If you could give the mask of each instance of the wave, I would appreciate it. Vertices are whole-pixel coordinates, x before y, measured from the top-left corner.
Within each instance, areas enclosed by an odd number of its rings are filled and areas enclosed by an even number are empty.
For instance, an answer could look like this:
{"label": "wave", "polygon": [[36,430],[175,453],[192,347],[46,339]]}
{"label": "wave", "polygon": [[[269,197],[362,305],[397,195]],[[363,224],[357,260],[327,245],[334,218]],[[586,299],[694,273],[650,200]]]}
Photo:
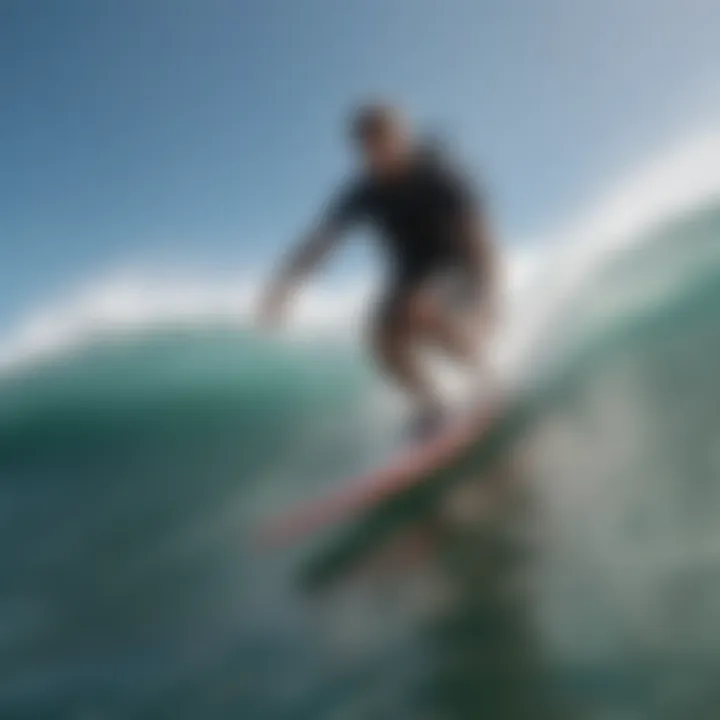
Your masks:
{"label": "wave", "polygon": [[[536,521],[543,531],[536,550],[543,557],[542,573],[534,587],[540,637],[559,677],[585,676],[585,682],[609,683],[605,693],[591,692],[576,703],[585,710],[610,703],[620,714],[654,718],[661,709],[671,717],[704,712],[713,705],[707,672],[720,658],[717,597],[719,536],[715,519],[720,499],[717,469],[716,433],[720,419],[720,392],[715,361],[720,351],[720,333],[716,320],[720,307],[720,204],[716,202],[688,216],[655,229],[643,247],[606,266],[578,298],[550,341],[563,347],[559,358],[540,386],[521,434],[509,436],[509,449],[521,442],[525,456],[519,474],[538,496]],[[683,699],[666,695],[667,677],[696,672],[697,682]]]}
{"label": "wave", "polygon": [[[301,549],[259,557],[247,541],[254,522],[374,462],[392,445],[401,415],[355,341],[368,288],[308,295],[297,332],[289,338],[260,337],[249,323],[255,287],[251,281],[220,285],[130,275],[98,283],[22,323],[1,346],[4,370],[0,385],[0,548],[0,714],[9,717],[60,717],[80,712],[111,717],[311,717],[358,713],[418,716],[447,696],[446,687],[465,688],[467,705],[441,716],[477,717],[478,707],[503,711],[502,687],[529,699],[540,685],[578,711],[573,716],[604,711],[646,718],[663,703],[664,680],[717,659],[717,481],[718,388],[714,371],[720,347],[720,138],[707,136],[671,153],[619,187],[594,209],[542,244],[528,244],[507,259],[511,275],[506,332],[498,339],[498,363],[518,402],[491,457],[509,461],[519,484],[533,489],[533,572],[520,572],[531,592],[527,606],[507,609],[518,578],[492,568],[517,568],[472,536],[460,543],[470,560],[442,617],[428,626],[371,604],[369,612],[355,595],[337,615],[324,605],[317,616],[294,592],[291,580]],[[672,700],[683,708],[709,708],[710,676],[696,671],[690,691]],[[481,446],[474,474],[488,468],[488,448]],[[503,683],[487,667],[501,667]]]}

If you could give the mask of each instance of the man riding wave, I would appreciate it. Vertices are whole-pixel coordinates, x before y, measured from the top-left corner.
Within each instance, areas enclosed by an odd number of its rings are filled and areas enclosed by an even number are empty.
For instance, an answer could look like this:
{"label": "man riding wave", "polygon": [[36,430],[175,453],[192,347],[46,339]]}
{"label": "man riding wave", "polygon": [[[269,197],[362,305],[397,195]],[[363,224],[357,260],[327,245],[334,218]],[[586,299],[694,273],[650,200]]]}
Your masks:
{"label": "man riding wave", "polygon": [[393,381],[408,393],[415,406],[414,433],[421,436],[436,432],[444,416],[442,396],[422,362],[420,348],[429,345],[466,368],[476,368],[491,317],[496,291],[494,248],[486,214],[469,180],[437,155],[415,142],[407,122],[395,108],[371,104],[360,109],[352,119],[352,137],[362,157],[365,170],[330,205],[318,226],[291,251],[262,298],[261,315],[267,324],[277,324],[298,287],[324,261],[352,226],[366,222],[380,236],[390,267],[390,279],[373,321],[372,342],[375,358]]}

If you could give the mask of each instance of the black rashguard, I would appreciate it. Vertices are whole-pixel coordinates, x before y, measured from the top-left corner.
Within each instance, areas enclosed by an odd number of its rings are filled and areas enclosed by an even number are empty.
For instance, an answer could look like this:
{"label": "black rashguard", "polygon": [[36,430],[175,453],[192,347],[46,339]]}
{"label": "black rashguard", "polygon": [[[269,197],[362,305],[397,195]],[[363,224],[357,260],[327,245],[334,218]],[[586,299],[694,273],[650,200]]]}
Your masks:
{"label": "black rashguard", "polygon": [[464,217],[474,211],[475,199],[469,182],[458,173],[434,160],[419,159],[405,172],[396,178],[384,179],[362,178],[343,192],[330,209],[328,221],[333,228],[342,230],[357,222],[367,223],[379,234],[390,260],[396,286],[413,284],[438,271],[464,265],[464,244],[460,235]]}

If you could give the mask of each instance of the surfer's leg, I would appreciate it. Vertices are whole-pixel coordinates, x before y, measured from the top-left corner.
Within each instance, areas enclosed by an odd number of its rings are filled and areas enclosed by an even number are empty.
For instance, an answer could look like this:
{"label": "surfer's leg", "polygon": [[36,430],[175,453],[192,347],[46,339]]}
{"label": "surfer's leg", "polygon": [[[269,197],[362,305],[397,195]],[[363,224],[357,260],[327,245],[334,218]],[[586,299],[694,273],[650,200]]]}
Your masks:
{"label": "surfer's leg", "polygon": [[469,367],[475,367],[477,361],[480,344],[480,333],[475,332],[476,328],[466,308],[448,299],[446,287],[430,278],[408,290],[401,302],[402,307],[401,311],[410,336],[417,342],[434,347],[456,362]]}
{"label": "surfer's leg", "polygon": [[374,324],[372,342],[376,359],[383,369],[399,387],[406,391],[422,410],[433,410],[441,408],[440,395],[418,356],[417,342],[422,336],[421,329],[413,312],[413,303],[414,293],[408,291],[406,287],[399,285],[391,291],[382,302]]}
{"label": "surfer's leg", "polygon": [[444,308],[436,306],[426,314],[422,327],[424,338],[451,358],[461,364],[474,368],[478,363],[481,344],[481,332],[476,332],[470,319],[461,316]]}
{"label": "surfer's leg", "polygon": [[395,383],[409,394],[416,402],[425,407],[433,407],[439,405],[439,397],[417,355],[414,336],[407,328],[394,326],[390,328],[387,324],[380,323],[373,332],[373,345],[376,358],[383,370],[392,378]]}
{"label": "surfer's leg", "polygon": [[482,315],[477,299],[478,291],[473,287],[473,283],[460,268],[452,268],[441,272],[436,277],[428,279],[416,294],[415,303],[418,309],[416,325],[422,328],[424,341],[430,344],[461,365],[472,371],[476,371],[483,362],[489,324]]}

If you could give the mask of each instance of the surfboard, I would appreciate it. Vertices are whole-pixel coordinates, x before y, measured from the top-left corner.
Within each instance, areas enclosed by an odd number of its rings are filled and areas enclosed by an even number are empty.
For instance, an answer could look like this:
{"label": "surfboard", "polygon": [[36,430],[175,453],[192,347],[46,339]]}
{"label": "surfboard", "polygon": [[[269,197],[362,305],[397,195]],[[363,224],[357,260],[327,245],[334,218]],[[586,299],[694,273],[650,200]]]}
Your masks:
{"label": "surfboard", "polygon": [[383,467],[344,483],[336,492],[285,513],[267,523],[261,530],[260,537],[265,546],[278,546],[295,543],[313,535],[353,521],[412,489],[431,475],[436,474],[449,464],[468,447],[480,441],[501,415],[504,405],[502,401],[496,400],[487,403],[484,407],[455,420],[434,437],[426,441],[414,443],[394,457]]}

